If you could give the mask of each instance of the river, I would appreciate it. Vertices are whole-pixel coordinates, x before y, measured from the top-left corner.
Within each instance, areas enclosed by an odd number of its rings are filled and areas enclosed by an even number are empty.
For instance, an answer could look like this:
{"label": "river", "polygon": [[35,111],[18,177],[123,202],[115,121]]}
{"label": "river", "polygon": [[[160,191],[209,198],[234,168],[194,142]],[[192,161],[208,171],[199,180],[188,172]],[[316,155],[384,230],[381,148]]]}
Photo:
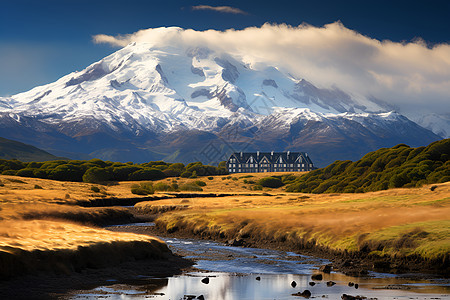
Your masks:
{"label": "river", "polygon": [[[324,259],[301,255],[291,252],[253,248],[231,247],[212,241],[171,238],[162,238],[173,252],[196,261],[196,270],[172,277],[137,277],[126,283],[118,282],[112,277],[109,285],[99,286],[88,290],[78,291],[68,298],[75,299],[190,299],[232,300],[237,299],[305,299],[301,297],[292,295],[307,290],[312,294],[310,298],[341,299],[343,294],[355,296],[359,295],[371,299],[450,299],[450,280],[441,278],[425,279],[421,276],[405,274],[401,276],[389,274],[369,273],[370,277],[364,278],[350,277],[338,272],[322,273],[323,280],[312,280],[310,275],[319,274],[318,267],[327,263]],[[152,226],[152,223],[139,223],[128,227]]]}

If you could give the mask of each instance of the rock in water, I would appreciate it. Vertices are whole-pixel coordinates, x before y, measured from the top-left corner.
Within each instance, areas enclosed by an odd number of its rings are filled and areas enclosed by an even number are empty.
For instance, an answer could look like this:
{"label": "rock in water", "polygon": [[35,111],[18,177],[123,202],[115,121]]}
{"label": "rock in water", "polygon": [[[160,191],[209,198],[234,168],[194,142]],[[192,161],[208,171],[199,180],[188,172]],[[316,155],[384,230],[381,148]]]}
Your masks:
{"label": "rock in water", "polygon": [[200,281],[205,284],[209,284],[209,278],[207,277],[204,278]]}
{"label": "rock in water", "polygon": [[331,287],[335,285],[336,283],[332,281],[328,281],[327,284],[328,287]]}
{"label": "rock in water", "polygon": [[295,288],[297,284],[294,280],[293,282],[292,280],[291,285],[294,289]]}
{"label": "rock in water", "polygon": [[311,296],[311,292],[308,290],[304,290],[306,291],[295,293],[296,294],[292,294],[292,296],[298,296],[306,298],[310,298]]}
{"label": "rock in water", "polygon": [[332,266],[330,265],[324,265],[320,267],[319,270],[320,271],[324,273],[330,273],[332,270]]}
{"label": "rock in water", "polygon": [[311,276],[311,278],[312,280],[321,281],[323,278],[322,274],[315,274]]}

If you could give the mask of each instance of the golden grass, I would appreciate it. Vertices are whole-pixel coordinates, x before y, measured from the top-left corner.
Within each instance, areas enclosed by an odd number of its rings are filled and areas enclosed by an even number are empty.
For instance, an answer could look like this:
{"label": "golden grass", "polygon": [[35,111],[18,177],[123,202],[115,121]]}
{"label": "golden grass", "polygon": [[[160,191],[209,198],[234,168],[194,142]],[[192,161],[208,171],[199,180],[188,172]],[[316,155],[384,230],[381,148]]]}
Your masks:
{"label": "golden grass", "polygon": [[[131,193],[128,185],[119,185],[110,191],[110,187],[82,183],[66,182],[29,178],[22,178],[11,176],[0,176],[1,183],[0,190],[0,279],[7,279],[17,275],[30,274],[37,274],[41,272],[68,273],[85,269],[112,266],[126,261],[151,258],[161,258],[170,252],[163,242],[150,236],[125,233],[113,233],[109,231],[93,227],[85,224],[97,224],[101,225],[128,221],[133,217],[127,209],[118,207],[100,207],[84,208],[76,205],[77,203],[104,196],[119,197],[135,197]],[[92,185],[100,187],[100,193],[96,193],[91,190]]]}
{"label": "golden grass", "polygon": [[[360,194],[328,194],[320,195],[285,193],[273,190],[270,197],[262,194],[249,196],[243,195],[215,198],[172,199],[138,203],[135,207],[142,211],[151,213],[167,211],[157,219],[157,225],[169,231],[183,230],[195,234],[212,237],[233,238],[245,237],[257,241],[274,241],[300,248],[305,247],[319,247],[335,251],[363,251],[372,255],[400,257],[417,256],[431,260],[447,260],[450,250],[450,183],[442,183],[432,192],[429,186],[411,189],[396,189]],[[419,230],[420,235],[411,234],[410,229]],[[406,239],[410,241],[401,242]]]}
{"label": "golden grass", "polygon": [[63,249],[70,250],[75,250],[79,247],[88,247],[100,243],[109,243],[121,241],[137,241],[153,243],[155,241],[162,243],[159,239],[150,236],[127,233],[112,233],[107,230],[79,225],[74,223],[42,220],[33,220],[29,221],[4,221],[0,222],[0,251],[4,251],[9,253],[13,253],[18,250],[31,251],[59,250]]}
{"label": "golden grass", "polygon": [[[269,172],[267,173],[243,173],[226,175],[216,176],[210,176],[214,178],[210,181],[207,176],[195,178],[168,178],[154,182],[164,182],[169,184],[176,181],[179,186],[186,184],[193,184],[195,181],[200,180],[206,183],[206,186],[202,186],[203,192],[207,193],[211,192],[218,193],[216,192],[227,193],[250,193],[261,192],[259,191],[251,191],[250,189],[254,184],[245,183],[244,180],[257,182],[259,179],[270,176],[280,176],[289,174],[293,174],[297,176],[300,176],[308,172]],[[283,191],[286,187],[282,187],[277,189],[264,188],[263,191]],[[121,182],[122,184],[126,182]],[[251,176],[253,177],[246,177]]]}

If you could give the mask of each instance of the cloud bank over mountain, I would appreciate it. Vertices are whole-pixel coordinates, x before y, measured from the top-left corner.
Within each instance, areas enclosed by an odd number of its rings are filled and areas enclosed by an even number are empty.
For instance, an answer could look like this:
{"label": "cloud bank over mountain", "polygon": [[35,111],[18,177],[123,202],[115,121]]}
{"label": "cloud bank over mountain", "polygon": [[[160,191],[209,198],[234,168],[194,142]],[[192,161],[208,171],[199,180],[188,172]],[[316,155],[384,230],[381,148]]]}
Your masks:
{"label": "cloud bank over mountain", "polygon": [[269,62],[279,68],[283,68],[294,76],[307,79],[320,87],[328,88],[335,86],[356,97],[369,97],[382,100],[398,108],[400,112],[415,119],[420,115],[433,113],[444,117],[450,113],[449,103],[450,81],[450,44],[440,44],[429,47],[420,39],[410,42],[399,43],[386,40],[382,41],[368,37],[346,27],[340,21],[320,27],[304,24],[297,27],[281,24],[265,24],[260,27],[251,27],[241,30],[230,29],[225,31],[212,30],[200,31],[175,27],[145,29],[131,34],[114,36],[100,34],[93,37],[95,43],[106,43],[121,47],[133,42],[146,42],[158,47],[172,46],[188,49],[194,47],[207,47],[215,51],[228,53],[257,68],[259,62]]}

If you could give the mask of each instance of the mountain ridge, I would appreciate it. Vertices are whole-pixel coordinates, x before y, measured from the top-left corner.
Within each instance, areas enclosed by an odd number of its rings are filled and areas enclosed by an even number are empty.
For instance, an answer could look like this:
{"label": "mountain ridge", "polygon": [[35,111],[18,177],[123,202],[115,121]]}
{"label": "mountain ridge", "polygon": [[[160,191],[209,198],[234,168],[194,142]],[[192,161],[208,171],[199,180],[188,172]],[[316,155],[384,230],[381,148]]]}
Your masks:
{"label": "mountain ridge", "polygon": [[[71,154],[72,159],[95,155],[100,158],[122,161],[131,160],[180,159],[185,163],[196,158],[206,163],[218,163],[202,154],[207,147],[219,148],[218,159],[224,159],[228,153],[245,149],[258,150],[270,150],[313,151],[312,156],[322,151],[315,146],[333,138],[341,150],[324,158],[318,157],[319,165],[331,163],[331,159],[355,159],[376,147],[386,147],[408,142],[413,146],[420,146],[441,138],[401,115],[391,111],[391,106],[378,100],[352,96],[337,88],[327,89],[317,87],[304,79],[299,79],[272,66],[262,63],[251,65],[228,54],[214,52],[206,48],[179,49],[172,47],[159,47],[143,43],[132,43],[81,71],[69,74],[52,83],[9,97],[0,98],[0,135],[11,138],[16,135],[17,139],[56,153]],[[351,136],[362,136],[368,147],[363,147]],[[362,150],[355,152],[352,147]],[[340,136],[340,140],[330,135]],[[345,147],[349,149],[345,155]]]}

